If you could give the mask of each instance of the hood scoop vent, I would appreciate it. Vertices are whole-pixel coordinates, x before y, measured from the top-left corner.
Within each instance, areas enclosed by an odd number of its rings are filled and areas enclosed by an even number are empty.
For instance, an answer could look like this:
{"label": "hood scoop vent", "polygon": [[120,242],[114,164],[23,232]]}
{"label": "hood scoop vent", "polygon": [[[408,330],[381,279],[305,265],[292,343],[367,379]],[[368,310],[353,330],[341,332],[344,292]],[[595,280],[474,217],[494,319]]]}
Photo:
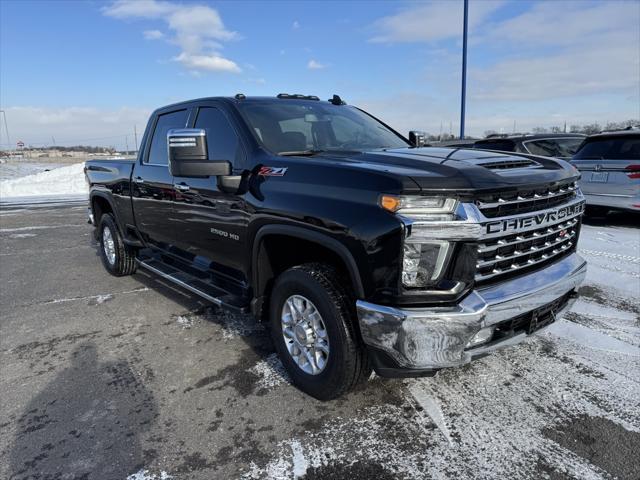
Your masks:
{"label": "hood scoop vent", "polygon": [[513,157],[502,159],[498,159],[494,158],[480,159],[470,162],[476,165],[492,170],[502,170],[524,168],[538,168],[542,165],[530,159]]}

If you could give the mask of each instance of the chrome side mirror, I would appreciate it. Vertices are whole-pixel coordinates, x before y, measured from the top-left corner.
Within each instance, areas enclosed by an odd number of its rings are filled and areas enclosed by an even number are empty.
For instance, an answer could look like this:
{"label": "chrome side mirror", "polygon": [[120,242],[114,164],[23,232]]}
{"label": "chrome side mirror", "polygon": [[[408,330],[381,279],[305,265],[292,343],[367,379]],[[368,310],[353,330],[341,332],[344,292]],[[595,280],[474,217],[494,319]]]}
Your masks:
{"label": "chrome side mirror", "polygon": [[208,159],[207,139],[205,130],[201,129],[170,129],[167,134],[168,156],[168,161],[170,173],[174,176],[181,177],[202,177],[230,175],[232,169],[230,161],[224,160],[212,160]]}

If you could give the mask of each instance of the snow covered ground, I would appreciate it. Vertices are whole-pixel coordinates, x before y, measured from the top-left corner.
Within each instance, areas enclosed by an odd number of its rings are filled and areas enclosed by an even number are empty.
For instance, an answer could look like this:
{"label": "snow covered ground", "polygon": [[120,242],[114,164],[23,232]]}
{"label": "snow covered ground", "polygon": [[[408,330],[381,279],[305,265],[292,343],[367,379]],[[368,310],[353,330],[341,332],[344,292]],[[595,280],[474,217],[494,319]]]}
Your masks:
{"label": "snow covered ground", "polygon": [[0,199],[7,201],[14,197],[60,196],[79,195],[88,195],[88,188],[84,176],[84,162],[74,164],[17,178],[0,181]]}
{"label": "snow covered ground", "polygon": [[58,168],[63,166],[66,164],[60,163],[30,162],[12,160],[0,163],[0,182],[3,181],[22,177]]}

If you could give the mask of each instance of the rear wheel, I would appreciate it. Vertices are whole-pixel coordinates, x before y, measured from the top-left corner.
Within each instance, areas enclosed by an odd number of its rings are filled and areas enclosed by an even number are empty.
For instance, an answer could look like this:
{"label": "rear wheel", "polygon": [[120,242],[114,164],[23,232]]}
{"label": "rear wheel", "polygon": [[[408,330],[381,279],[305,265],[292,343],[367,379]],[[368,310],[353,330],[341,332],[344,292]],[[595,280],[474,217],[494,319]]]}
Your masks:
{"label": "rear wheel", "polygon": [[367,355],[354,327],[355,311],[355,302],[334,268],[319,264],[307,264],[289,269],[279,276],[274,286],[270,306],[270,323],[273,340],[283,364],[297,387],[306,393],[321,400],[330,400],[338,397],[369,376],[371,369]]}
{"label": "rear wheel", "polygon": [[109,273],[115,276],[123,276],[132,274],[136,271],[135,251],[124,243],[114,218],[111,214],[105,214],[101,216],[98,232],[98,239],[100,243],[100,253],[103,264]]}

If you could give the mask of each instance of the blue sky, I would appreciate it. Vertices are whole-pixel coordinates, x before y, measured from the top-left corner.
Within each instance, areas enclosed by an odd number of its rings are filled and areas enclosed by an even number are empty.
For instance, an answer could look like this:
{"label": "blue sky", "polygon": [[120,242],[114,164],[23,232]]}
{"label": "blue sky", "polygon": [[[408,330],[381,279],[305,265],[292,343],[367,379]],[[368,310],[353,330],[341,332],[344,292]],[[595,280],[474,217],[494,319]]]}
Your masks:
{"label": "blue sky", "polygon": [[[0,5],[0,107],[6,111],[10,137],[34,145],[55,142],[123,145],[136,124],[141,131],[151,110],[160,105],[194,97],[236,94],[267,95],[285,92],[316,94],[325,98],[337,92],[350,103],[366,108],[403,132],[413,128],[435,133],[458,129],[461,49],[462,1],[244,2],[205,2],[142,0],[108,2],[1,0]],[[479,136],[487,129],[511,131],[514,120],[519,131],[538,126],[614,121],[640,117],[640,1],[541,1],[471,0],[467,132]],[[0,143],[7,143],[3,130]]]}

